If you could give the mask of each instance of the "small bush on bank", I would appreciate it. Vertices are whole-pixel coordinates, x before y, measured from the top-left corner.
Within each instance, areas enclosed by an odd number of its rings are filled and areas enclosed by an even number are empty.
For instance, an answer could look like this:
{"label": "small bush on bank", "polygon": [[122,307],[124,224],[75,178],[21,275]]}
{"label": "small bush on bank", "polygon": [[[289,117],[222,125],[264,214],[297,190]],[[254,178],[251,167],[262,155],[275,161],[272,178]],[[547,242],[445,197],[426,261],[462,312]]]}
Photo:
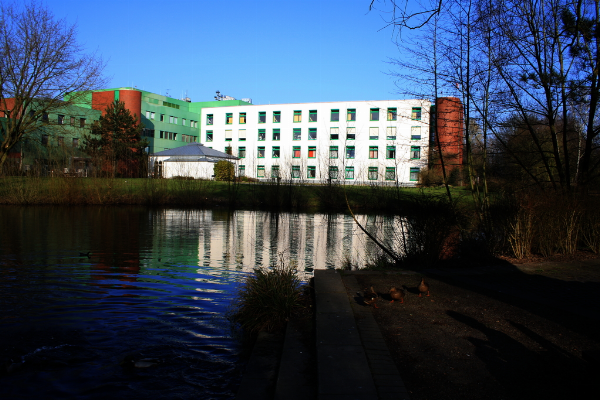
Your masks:
{"label": "small bush on bank", "polygon": [[254,334],[260,331],[274,332],[283,330],[290,317],[301,308],[302,286],[295,269],[282,261],[278,264],[266,269],[257,269],[254,274],[246,279],[238,291],[230,317],[232,321],[238,324],[245,333]]}

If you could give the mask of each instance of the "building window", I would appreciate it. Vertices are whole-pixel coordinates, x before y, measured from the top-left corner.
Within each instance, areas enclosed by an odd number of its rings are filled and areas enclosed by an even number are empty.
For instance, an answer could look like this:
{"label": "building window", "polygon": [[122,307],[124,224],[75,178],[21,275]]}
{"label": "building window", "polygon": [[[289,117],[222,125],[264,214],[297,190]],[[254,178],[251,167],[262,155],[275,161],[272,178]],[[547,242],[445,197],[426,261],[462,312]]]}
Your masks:
{"label": "building window", "polygon": [[77,148],[79,145],[79,139],[77,138],[73,138],[72,143],[72,147]]}
{"label": "building window", "polygon": [[266,112],[259,112],[259,116],[258,123],[266,123]]}
{"label": "building window", "polygon": [[70,119],[70,124],[71,126],[75,126],[75,119],[76,121],[75,117],[71,116]]}
{"label": "building window", "polygon": [[347,121],[356,121],[356,109],[348,109],[347,112]]}
{"label": "building window", "polygon": [[232,139],[232,130],[225,130],[225,141],[231,141]]}
{"label": "building window", "polygon": [[177,124],[178,122],[178,117],[173,117],[174,121],[174,124]]}
{"label": "building window", "polygon": [[293,131],[293,140],[301,140],[301,128],[294,128]]}
{"label": "building window", "polygon": [[300,166],[292,166],[292,178],[295,179],[299,179],[301,175],[300,170]]}
{"label": "building window", "polygon": [[257,178],[264,178],[265,176],[265,166],[263,165],[258,165],[257,168]]}
{"label": "building window", "polygon": [[308,158],[316,158],[316,146],[309,146],[308,151]]}
{"label": "building window", "polygon": [[246,129],[240,129],[238,132],[238,140],[241,141],[246,141]]}
{"label": "building window", "polygon": [[414,107],[412,108],[411,119],[414,120],[420,121],[421,119],[421,107]]}
{"label": "building window", "polygon": [[86,119],[84,118],[80,118],[79,123],[80,128],[84,128],[85,127]]}
{"label": "building window", "polygon": [[274,146],[272,150],[272,158],[280,158],[280,147],[278,146]]}
{"label": "building window", "polygon": [[233,122],[233,113],[226,113],[226,124],[232,124]]}
{"label": "building window", "polygon": [[[164,122],[164,120],[165,114],[161,114],[160,117],[160,122]],[[212,125],[212,123],[209,124]]]}
{"label": "building window", "polygon": [[352,127],[348,127],[350,128],[347,128],[346,140],[355,140],[356,136],[356,128]]}
{"label": "building window", "polygon": [[395,159],[396,157],[396,146],[387,146],[386,151],[386,158],[389,159]]}
{"label": "building window", "polygon": [[301,156],[301,150],[300,146],[293,146],[293,152],[292,157],[295,158],[300,158]]}
{"label": "building window", "polygon": [[273,129],[272,140],[275,141],[279,141],[280,139],[280,129]]}
{"label": "building window", "polygon": [[62,136],[60,136],[56,139],[58,139],[58,146],[61,146],[61,148],[64,144],[64,137]]}
{"label": "building window", "polygon": [[396,180],[395,179],[395,168],[393,167],[386,167],[385,176],[385,180],[392,181]]}
{"label": "building window", "polygon": [[411,146],[411,159],[420,159],[420,146]]}
{"label": "building window", "polygon": [[419,126],[415,126],[411,127],[411,140],[421,140],[421,127]]}
{"label": "building window", "polygon": [[307,178],[312,179],[316,178],[316,167],[314,166],[308,166],[307,169]]}
{"label": "building window", "polygon": [[43,111],[42,117],[42,121],[46,123],[50,122],[49,121],[49,118],[48,113],[44,112]]}
{"label": "building window", "polygon": [[238,157],[241,158],[245,158],[246,154],[246,147],[244,146],[242,146],[238,148]]}
{"label": "building window", "polygon": [[245,112],[241,113],[243,112],[239,113],[239,123],[241,124],[245,124],[246,122],[246,114]]}
{"label": "building window", "polygon": [[369,149],[369,159],[377,159],[378,157],[378,146],[370,146]]}
{"label": "building window", "polygon": [[308,139],[311,140],[316,140],[317,138],[317,128],[309,128],[309,132]]}
{"label": "building window", "polygon": [[265,141],[266,137],[266,129],[259,129],[258,132],[258,140],[261,141]]}
{"label": "building window", "polygon": [[369,139],[372,140],[378,140],[379,136],[379,128],[377,127],[370,127],[369,130]]}
{"label": "building window", "polygon": [[389,140],[396,140],[396,127],[387,127],[386,130],[386,139]]}
{"label": "building window", "polygon": [[245,165],[239,165],[238,172],[239,176],[245,176]]}
{"label": "building window", "polygon": [[185,126],[186,124],[186,120],[184,117],[182,120],[182,125]]}
{"label": "building window", "polygon": [[378,180],[378,167],[369,167],[368,170],[368,179],[371,180]]}
{"label": "building window", "polygon": [[330,166],[329,169],[329,179],[338,179],[338,176],[339,170],[337,166]]}
{"label": "building window", "polygon": [[169,116],[169,123],[171,123],[172,125],[174,118],[173,116]]}
{"label": "building window", "polygon": [[354,167],[346,167],[345,170],[345,179],[351,180],[354,179]]}
{"label": "building window", "polygon": [[258,158],[264,158],[265,156],[265,148],[264,146],[260,146],[259,148],[258,146],[258,150],[257,154]]}
{"label": "building window", "polygon": [[397,119],[397,108],[388,108],[387,113],[387,121],[396,121]]}
{"label": "building window", "polygon": [[271,178],[279,178],[280,176],[280,169],[278,165],[273,165],[271,168]]}
{"label": "building window", "polygon": [[211,130],[207,130],[206,133],[206,141],[208,142],[212,142],[213,140],[213,131]]}
{"label": "building window", "polygon": [[150,119],[150,114],[151,112],[150,111],[146,111],[146,118],[149,119]]}
{"label": "building window", "polygon": [[338,122],[339,120],[339,109],[332,109],[331,112],[331,121],[334,122]]}
{"label": "building window", "polygon": [[410,181],[418,181],[419,177],[419,168],[410,168]]}
{"label": "building window", "polygon": [[335,127],[336,128],[330,128],[330,140],[338,140],[339,138],[339,128]]}
{"label": "building window", "polygon": [[370,111],[370,120],[373,121],[379,121],[379,108],[371,108]]}
{"label": "building window", "polygon": [[155,119],[155,112],[151,112],[150,115],[150,119],[153,120]]}
{"label": "building window", "polygon": [[317,122],[317,110],[310,110],[309,113],[309,122]]}
{"label": "building window", "polygon": [[[207,114],[207,125],[213,125],[213,114]],[[161,122],[162,120],[162,114],[161,116]]]}
{"label": "building window", "polygon": [[339,155],[338,148],[338,146],[330,146],[329,153],[329,158],[332,159],[337,159]]}
{"label": "building window", "polygon": [[64,123],[64,117],[66,116],[62,115],[58,115],[58,125],[63,125]]}
{"label": "building window", "polygon": [[44,145],[48,145],[48,135],[46,134],[42,134],[41,139],[41,144]]}
{"label": "building window", "polygon": [[273,123],[280,123],[281,121],[281,112],[279,111],[274,111],[273,114]]}
{"label": "building window", "polygon": [[302,112],[299,110],[295,110],[294,112],[293,121],[294,123],[301,122],[302,116]]}
{"label": "building window", "polygon": [[354,159],[355,157],[355,146],[347,146],[346,149],[346,159]]}

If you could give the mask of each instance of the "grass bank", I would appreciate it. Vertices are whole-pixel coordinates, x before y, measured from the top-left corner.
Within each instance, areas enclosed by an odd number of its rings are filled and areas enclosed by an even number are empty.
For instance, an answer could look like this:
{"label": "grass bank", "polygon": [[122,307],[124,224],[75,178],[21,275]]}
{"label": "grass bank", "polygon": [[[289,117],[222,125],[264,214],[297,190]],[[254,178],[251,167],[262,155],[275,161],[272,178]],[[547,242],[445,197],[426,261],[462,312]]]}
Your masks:
{"label": "grass bank", "polygon": [[[97,178],[72,178],[6,177],[0,179],[0,204],[11,205],[115,205],[124,204],[135,205],[209,207],[221,206],[242,209],[347,212],[346,195],[351,206],[357,212],[399,213],[405,200],[424,193],[431,195],[444,194],[443,190],[439,188],[422,189],[379,186],[293,184],[279,183],[234,183],[198,180],[174,179],[119,179]],[[453,188],[456,196],[470,201],[468,193],[461,188]]]}

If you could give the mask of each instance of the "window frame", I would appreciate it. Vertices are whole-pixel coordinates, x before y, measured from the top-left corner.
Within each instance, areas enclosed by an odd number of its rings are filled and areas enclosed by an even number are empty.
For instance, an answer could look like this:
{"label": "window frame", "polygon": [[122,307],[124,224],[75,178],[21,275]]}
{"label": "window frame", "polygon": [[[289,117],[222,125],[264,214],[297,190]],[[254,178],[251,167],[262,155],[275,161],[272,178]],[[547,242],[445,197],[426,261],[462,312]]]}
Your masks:
{"label": "window frame", "polygon": [[[339,146],[330,146],[329,149],[329,159],[339,159]],[[334,155],[336,156],[333,156]]]}
{"label": "window frame", "polygon": [[301,146],[293,146],[292,157],[293,158],[301,158]]}
{"label": "window frame", "polygon": [[369,159],[378,159],[378,146],[369,146]]}
{"label": "window frame", "polygon": [[[207,114],[206,116],[207,120],[206,125],[213,125],[214,123],[214,114]],[[163,120],[162,117],[165,114],[161,114],[161,121]]]}
{"label": "window frame", "polygon": [[[258,129],[257,141],[265,141],[266,139],[266,129]],[[261,135],[262,133],[262,137]]]}
{"label": "window frame", "polygon": [[273,111],[273,123],[281,123],[281,111]]}
{"label": "window frame", "polygon": [[226,113],[226,119],[225,124],[228,125],[232,125],[233,123],[233,113]]}
{"label": "window frame", "polygon": [[[411,146],[411,150],[410,159],[413,160],[417,160],[421,159],[421,146]],[[416,158],[415,155],[415,154],[417,154]]]}
{"label": "window frame", "polygon": [[[385,172],[385,180],[388,181],[395,181],[396,179],[396,168],[394,167],[386,167]],[[390,171],[392,176],[390,179]]]}
{"label": "window frame", "polygon": [[346,121],[349,122],[355,122],[356,120],[356,109],[354,108],[352,109],[347,109],[347,117]]}
{"label": "window frame", "polygon": [[[411,167],[410,170],[409,177],[409,181],[414,182],[418,182],[419,178],[418,175],[420,172],[420,168],[416,167]],[[413,174],[417,174],[416,177],[416,179],[413,179]]]}
{"label": "window frame", "polygon": [[242,146],[238,147],[238,158],[244,159],[246,156],[246,146]]}
{"label": "window frame", "polygon": [[[379,127],[369,127],[369,140],[379,140]],[[374,132],[376,132],[376,135],[373,135]]]}
{"label": "window frame", "polygon": [[[257,165],[257,179],[264,178],[265,178],[265,166],[263,165]],[[260,172],[262,171],[262,177],[260,173]]]}
{"label": "window frame", "polygon": [[371,118],[368,120],[373,121],[379,121],[380,108],[370,108],[369,117]]}
{"label": "window frame", "polygon": [[[281,132],[280,128],[276,128],[272,129],[272,140],[275,141],[280,141],[281,137]],[[277,132],[277,137],[276,135]]]}
{"label": "window frame", "polygon": [[[328,174],[328,178],[331,180],[337,180],[339,177],[339,167],[337,166],[329,166]],[[332,172],[335,172],[335,176],[332,176]]]}
{"label": "window frame", "polygon": [[259,111],[258,114],[258,122],[259,124],[263,124],[266,123],[266,111]]}
{"label": "window frame", "polygon": [[354,171],[354,166],[346,166],[345,168],[345,172],[344,179],[347,180],[354,180],[355,178]]}
{"label": "window frame", "polygon": [[293,123],[301,123],[302,121],[302,111],[300,110],[294,110],[293,115]]}
{"label": "window frame", "polygon": [[301,128],[293,128],[293,141],[300,141],[301,139]]}
{"label": "window frame", "polygon": [[[390,145],[386,146],[386,159],[396,159],[396,146],[394,145]],[[393,152],[393,156],[391,158],[390,155],[391,153],[389,152]]]}
{"label": "window frame", "polygon": [[368,166],[368,180],[378,180],[379,176],[378,171],[378,167],[374,166],[370,166],[369,168]]}
{"label": "window frame", "polygon": [[257,149],[257,158],[265,158],[266,148],[265,146],[258,146]]}
{"label": "window frame", "polygon": [[397,107],[388,107],[387,112],[387,121],[397,121]]}
{"label": "window frame", "polygon": [[[330,140],[339,140],[339,127],[330,127]],[[333,128],[334,129],[337,130],[337,133],[332,133]],[[335,135],[338,137],[333,137]]]}
{"label": "window frame", "polygon": [[309,110],[309,117],[308,122],[317,122],[318,116],[318,110]]}
{"label": "window frame", "polygon": [[[338,109],[331,109],[330,118],[330,122],[339,122],[339,118],[340,110]],[[334,115],[337,116],[337,119],[334,119]]]}
{"label": "window frame", "polygon": [[214,131],[212,130],[208,130],[205,132],[206,138],[206,142],[213,142],[214,138]]}
{"label": "window frame", "polygon": [[247,120],[246,112],[240,112],[239,115],[239,124],[246,124]]}
{"label": "window frame", "polygon": [[317,140],[317,128],[308,128],[308,140]]}
{"label": "window frame", "polygon": [[280,146],[273,146],[272,149],[272,158],[280,158],[281,153],[280,152]]}
{"label": "window frame", "polygon": [[[345,159],[355,159],[356,155],[356,147],[354,146],[346,146],[345,153]],[[349,151],[353,152],[352,153],[352,156],[349,156]]]}
{"label": "window frame", "polygon": [[[346,140],[356,140],[356,128],[354,127],[347,127],[346,130]],[[350,137],[351,134],[354,137]],[[352,132],[354,133],[349,133]]]}
{"label": "window frame", "polygon": [[[309,146],[308,149],[308,158],[316,158],[317,149],[316,146]],[[311,157],[311,153],[312,151],[312,155]]]}
{"label": "window frame", "polygon": [[292,179],[301,179],[301,170],[299,165],[292,165],[291,174]]}
{"label": "window frame", "polygon": [[421,121],[422,117],[422,107],[412,107],[411,116],[411,120],[416,121]]}

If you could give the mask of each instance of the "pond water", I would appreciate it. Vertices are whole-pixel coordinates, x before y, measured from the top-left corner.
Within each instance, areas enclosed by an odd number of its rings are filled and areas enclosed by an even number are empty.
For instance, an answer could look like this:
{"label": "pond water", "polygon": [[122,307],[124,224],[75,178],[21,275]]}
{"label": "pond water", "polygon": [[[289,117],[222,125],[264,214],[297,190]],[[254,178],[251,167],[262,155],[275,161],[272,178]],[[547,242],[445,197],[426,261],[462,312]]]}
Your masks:
{"label": "pond water", "polygon": [[[316,268],[333,268],[344,263],[362,264],[377,250],[348,215],[271,213],[248,211],[227,212],[208,210],[152,209],[137,207],[37,207],[0,207],[0,384],[4,398],[85,399],[117,398],[190,399],[225,399],[234,398],[243,368],[239,344],[232,334],[226,315],[239,282],[256,268],[282,261],[297,268],[303,278],[308,279]],[[358,216],[362,223],[392,241],[396,218]],[[147,368],[131,367],[137,360],[153,365]]]}

